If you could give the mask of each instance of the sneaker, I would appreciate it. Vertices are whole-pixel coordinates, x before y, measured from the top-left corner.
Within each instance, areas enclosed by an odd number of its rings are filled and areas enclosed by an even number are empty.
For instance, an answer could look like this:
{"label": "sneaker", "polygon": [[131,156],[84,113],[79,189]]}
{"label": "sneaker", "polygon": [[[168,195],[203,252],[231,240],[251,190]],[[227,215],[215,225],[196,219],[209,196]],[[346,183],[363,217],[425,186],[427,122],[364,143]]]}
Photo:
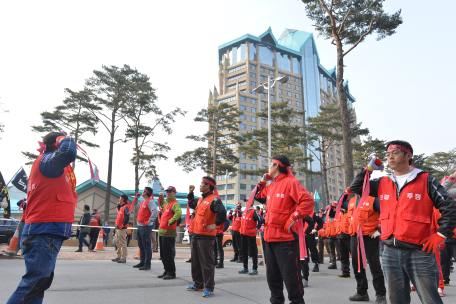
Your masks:
{"label": "sneaker", "polygon": [[248,269],[244,268],[242,270],[237,273],[242,274],[248,274],[249,273]]}
{"label": "sneaker", "polygon": [[188,287],[187,286],[187,291],[204,291],[203,289],[199,289],[197,288],[193,285],[192,285]]}
{"label": "sneaker", "polygon": [[243,260],[241,259],[239,259],[235,262],[238,263],[243,263]]}
{"label": "sneaker", "polygon": [[450,281],[448,280],[444,280],[444,285],[446,286],[450,285]]}
{"label": "sneaker", "polygon": [[83,252],[83,250],[81,249],[79,249],[74,252]]}
{"label": "sneaker", "polygon": [[263,265],[263,261],[261,261],[257,264],[259,265]]}
{"label": "sneaker", "polygon": [[223,263],[220,263],[216,265],[215,268],[224,268],[224,267]]}
{"label": "sneaker", "polygon": [[337,264],[330,264],[328,267],[328,269],[337,269]]}
{"label": "sneaker", "polygon": [[213,294],[214,293],[207,290],[204,290],[203,295],[201,296],[206,297],[211,297]]}
{"label": "sneaker", "polygon": [[250,271],[249,275],[258,275],[258,271],[255,269],[254,269]]}
{"label": "sneaker", "polygon": [[343,274],[337,276],[340,278],[351,278],[350,274],[346,274],[342,273]]}
{"label": "sneaker", "polygon": [[117,262],[121,259],[118,258],[114,258],[116,259],[112,259],[112,262]]}
{"label": "sneaker", "polygon": [[349,299],[351,301],[369,301],[369,297],[368,294],[363,295],[359,295],[357,292],[354,296],[350,296]]}
{"label": "sneaker", "polygon": [[151,270],[151,266],[141,266],[143,267],[139,267],[139,270]]}
{"label": "sneaker", "polygon": [[167,274],[166,270],[163,274],[157,276],[157,278],[162,278],[166,276]]}
{"label": "sneaker", "polygon": [[387,303],[386,296],[387,295],[376,295],[376,299],[375,303],[381,304],[385,304]]}
{"label": "sneaker", "polygon": [[438,292],[441,297],[444,297],[445,295],[442,289],[440,288],[438,288]]}
{"label": "sneaker", "polygon": [[190,259],[185,262],[187,263],[191,263],[191,259]]}
{"label": "sneaker", "polygon": [[144,266],[144,264],[140,263],[138,264],[137,264],[131,267],[135,268],[139,268]]}
{"label": "sneaker", "polygon": [[416,291],[415,287],[412,285],[411,287],[411,291]]}
{"label": "sneaker", "polygon": [[238,258],[234,257],[234,258],[229,261],[231,262],[237,262]]}
{"label": "sneaker", "polygon": [[89,252],[98,252],[95,250],[89,250]]}
{"label": "sneaker", "polygon": [[176,277],[177,276],[168,274],[162,278],[164,279],[162,280],[167,280],[176,279]]}
{"label": "sneaker", "polygon": [[17,255],[22,255],[22,251],[20,248],[17,252]]}
{"label": "sneaker", "polygon": [[126,263],[126,260],[124,259],[120,259],[119,258],[118,263]]}
{"label": "sneaker", "polygon": [[319,267],[318,263],[313,264],[315,265],[313,269],[312,268],[312,272],[319,272]]}
{"label": "sneaker", "polygon": [[304,279],[302,280],[303,286],[304,288],[308,287],[308,280]]}

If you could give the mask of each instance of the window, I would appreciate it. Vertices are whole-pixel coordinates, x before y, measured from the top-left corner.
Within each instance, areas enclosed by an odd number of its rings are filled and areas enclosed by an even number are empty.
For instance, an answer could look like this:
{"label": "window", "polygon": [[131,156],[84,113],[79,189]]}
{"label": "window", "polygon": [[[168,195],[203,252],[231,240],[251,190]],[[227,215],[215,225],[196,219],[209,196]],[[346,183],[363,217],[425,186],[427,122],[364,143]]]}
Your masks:
{"label": "window", "polygon": [[216,185],[217,190],[225,190],[225,185],[224,184],[222,185]]}
{"label": "window", "polygon": [[240,163],[240,168],[242,169],[246,169],[246,163]]}
{"label": "window", "polygon": [[252,116],[251,115],[251,120],[252,122],[256,122],[256,117]]}
{"label": "window", "polygon": [[274,95],[270,95],[270,99],[273,100],[275,99],[275,96]]}
{"label": "window", "polygon": [[267,161],[267,157],[262,156],[261,159],[261,161]]}
{"label": "window", "polygon": [[265,101],[261,101],[261,106],[266,106],[266,102]]}
{"label": "window", "polygon": [[251,103],[253,104],[256,104],[256,99],[251,99]]}
{"label": "window", "polygon": [[251,94],[254,95],[256,95],[256,92],[252,90],[251,89]]}
{"label": "window", "polygon": [[240,179],[246,179],[246,176],[242,174],[238,175],[240,176]]}
{"label": "window", "polygon": [[271,87],[270,90],[271,91],[273,92],[274,91],[274,87]]}
{"label": "window", "polygon": [[241,190],[246,190],[246,184],[242,184],[241,182],[240,187]]}
{"label": "window", "polygon": [[279,72],[278,74],[280,78],[281,76],[282,78],[283,74]]}
{"label": "window", "polygon": [[299,91],[300,89],[300,87],[296,85],[295,86],[295,90]]}
{"label": "window", "polygon": [[240,129],[246,129],[246,124],[240,124]]}
{"label": "window", "polygon": [[[229,194],[226,196],[227,198],[227,200],[234,200],[234,194]],[[220,195],[220,199],[223,201],[224,199],[225,201],[225,195]]]}
{"label": "window", "polygon": [[256,69],[256,66],[252,64],[251,64],[250,68],[252,69]]}
{"label": "window", "polygon": [[273,70],[269,70],[269,74],[272,74],[273,76],[274,72]]}
{"label": "window", "polygon": [[246,111],[247,109],[248,108],[244,105],[241,105],[240,108],[241,110]]}
{"label": "window", "polygon": [[246,97],[242,96],[240,97],[241,101],[246,101]]}
{"label": "window", "polygon": [[291,84],[289,83],[287,83],[287,87],[290,88],[291,88]]}
{"label": "window", "polygon": [[[256,86],[256,82],[255,81],[251,81],[251,86],[257,87]],[[251,92],[256,93],[254,91]]]}
{"label": "window", "polygon": [[241,201],[245,199],[246,199],[246,195],[244,194],[240,194],[240,199]]}
{"label": "window", "polygon": [[251,106],[251,111],[252,113],[256,113],[256,108],[252,107]]}
{"label": "window", "polygon": [[245,64],[231,69],[227,72],[230,73],[246,68],[244,67],[246,67]]}
{"label": "window", "polygon": [[232,101],[235,100],[235,96],[231,96],[233,97],[229,97],[218,101],[219,105],[221,103]]}
{"label": "window", "polygon": [[267,169],[269,167],[265,166],[262,166],[262,169]]}
{"label": "window", "polygon": [[300,171],[299,172],[299,176],[304,176],[304,172]]}
{"label": "window", "polygon": [[255,190],[253,189],[257,186],[255,185],[251,185],[251,190]]}
{"label": "window", "polygon": [[292,101],[290,100],[288,100],[288,104],[292,105],[290,104],[292,104]]}
{"label": "window", "polygon": [[283,101],[283,97],[279,97],[279,101]]}
{"label": "window", "polygon": [[250,75],[252,78],[256,78],[256,74],[254,73],[250,73]]}
{"label": "window", "polygon": [[299,79],[298,78],[294,78],[294,81],[298,83],[299,83]]}
{"label": "window", "polygon": [[251,164],[251,170],[256,170],[257,169],[257,165]]}
{"label": "window", "polygon": [[241,115],[240,118],[242,120],[246,120],[246,115]]}
{"label": "window", "polygon": [[296,106],[300,106],[300,102],[298,101],[296,101]]}
{"label": "window", "polygon": [[260,67],[260,71],[263,72],[266,70],[262,67]]}
{"label": "window", "polygon": [[262,75],[260,75],[260,80],[265,80],[266,77]]}
{"label": "window", "polygon": [[292,93],[289,91],[287,91],[287,95],[290,96],[292,96]]}
{"label": "window", "polygon": [[264,93],[259,94],[262,96],[260,97],[266,97],[266,94]]}
{"label": "window", "polygon": [[[227,90],[228,89],[229,90],[234,89],[236,88],[236,84],[235,84],[228,86]],[[244,86],[245,86],[245,81],[243,82],[238,83],[239,87]]]}
{"label": "window", "polygon": [[242,159],[246,159],[246,156],[242,153],[240,153],[240,158]]}
{"label": "window", "polygon": [[296,118],[296,122],[298,123],[301,123],[301,118]]}
{"label": "window", "polygon": [[228,81],[229,82],[240,78],[245,77],[246,74],[244,73],[240,74],[239,74],[235,76],[231,77],[227,79]]}
{"label": "window", "polygon": [[283,85],[282,82],[278,81],[280,82],[278,82],[280,87],[281,86]]}
{"label": "window", "polygon": [[299,161],[298,166],[302,166],[301,167],[304,165],[302,164],[304,163],[300,162]]}
{"label": "window", "polygon": [[257,180],[257,176],[252,175],[251,178],[251,180]]}
{"label": "window", "polygon": [[266,119],[263,119],[262,117],[261,122],[262,124],[266,124],[267,123]]}
{"label": "window", "polygon": [[300,98],[300,94],[296,93],[295,94],[295,98]]}
{"label": "window", "polygon": [[256,128],[256,126],[251,126],[251,131],[254,131]]}
{"label": "window", "polygon": [[279,89],[279,93],[282,94],[283,92],[283,90],[281,89]]}

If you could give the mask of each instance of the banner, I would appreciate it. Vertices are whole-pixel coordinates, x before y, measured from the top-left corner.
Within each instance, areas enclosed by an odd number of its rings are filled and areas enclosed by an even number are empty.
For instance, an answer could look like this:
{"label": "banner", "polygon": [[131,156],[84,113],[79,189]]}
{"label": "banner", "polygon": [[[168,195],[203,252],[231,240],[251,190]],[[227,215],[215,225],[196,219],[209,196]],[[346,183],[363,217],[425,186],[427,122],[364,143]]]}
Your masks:
{"label": "banner", "polygon": [[7,186],[1,173],[0,171],[0,201],[3,201],[5,198],[8,205],[5,209],[4,207],[4,218],[10,218],[11,214],[11,209],[10,200],[7,188]]}
{"label": "banner", "polygon": [[11,182],[17,189],[27,194],[28,177],[24,169],[22,168],[16,175]]}

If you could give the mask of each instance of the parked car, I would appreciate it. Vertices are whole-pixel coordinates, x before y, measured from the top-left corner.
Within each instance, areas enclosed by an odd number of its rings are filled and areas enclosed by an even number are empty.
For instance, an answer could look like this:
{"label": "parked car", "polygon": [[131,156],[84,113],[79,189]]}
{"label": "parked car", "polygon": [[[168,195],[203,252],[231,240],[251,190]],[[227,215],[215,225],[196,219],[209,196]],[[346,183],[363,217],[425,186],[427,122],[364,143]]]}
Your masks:
{"label": "parked car", "polygon": [[18,224],[19,226],[19,221],[15,219],[8,219],[0,218],[0,243],[6,243],[9,245],[17,228]]}
{"label": "parked car", "polygon": [[[224,234],[223,239],[223,247],[229,246],[228,247],[232,246],[232,242],[231,227],[232,227],[231,225]],[[261,240],[259,236],[259,234],[257,234],[257,236],[256,240],[257,246],[261,246]]]}

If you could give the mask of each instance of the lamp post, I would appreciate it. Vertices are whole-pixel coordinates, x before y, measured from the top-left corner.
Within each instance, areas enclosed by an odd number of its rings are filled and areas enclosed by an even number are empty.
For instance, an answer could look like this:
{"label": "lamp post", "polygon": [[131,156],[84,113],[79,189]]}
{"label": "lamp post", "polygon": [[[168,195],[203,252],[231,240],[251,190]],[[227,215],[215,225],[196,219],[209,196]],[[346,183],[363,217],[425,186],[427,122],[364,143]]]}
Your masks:
{"label": "lamp post", "polygon": [[227,209],[227,200],[228,202],[227,194],[228,196],[227,191],[228,180],[229,176],[231,178],[236,176],[236,174],[234,173],[230,173],[232,174],[228,175],[229,173],[228,169],[226,169],[226,173],[225,180],[226,180],[225,187],[225,209]]}
{"label": "lamp post", "polygon": [[286,83],[289,79],[289,76],[284,76],[272,79],[272,85],[270,76],[268,76],[268,82],[263,84],[261,84],[252,91],[259,93],[265,92],[263,91],[266,90],[268,91],[268,163],[270,163],[271,159],[271,106],[270,95],[271,89],[269,88],[274,88],[275,83],[278,81],[282,83]]}

